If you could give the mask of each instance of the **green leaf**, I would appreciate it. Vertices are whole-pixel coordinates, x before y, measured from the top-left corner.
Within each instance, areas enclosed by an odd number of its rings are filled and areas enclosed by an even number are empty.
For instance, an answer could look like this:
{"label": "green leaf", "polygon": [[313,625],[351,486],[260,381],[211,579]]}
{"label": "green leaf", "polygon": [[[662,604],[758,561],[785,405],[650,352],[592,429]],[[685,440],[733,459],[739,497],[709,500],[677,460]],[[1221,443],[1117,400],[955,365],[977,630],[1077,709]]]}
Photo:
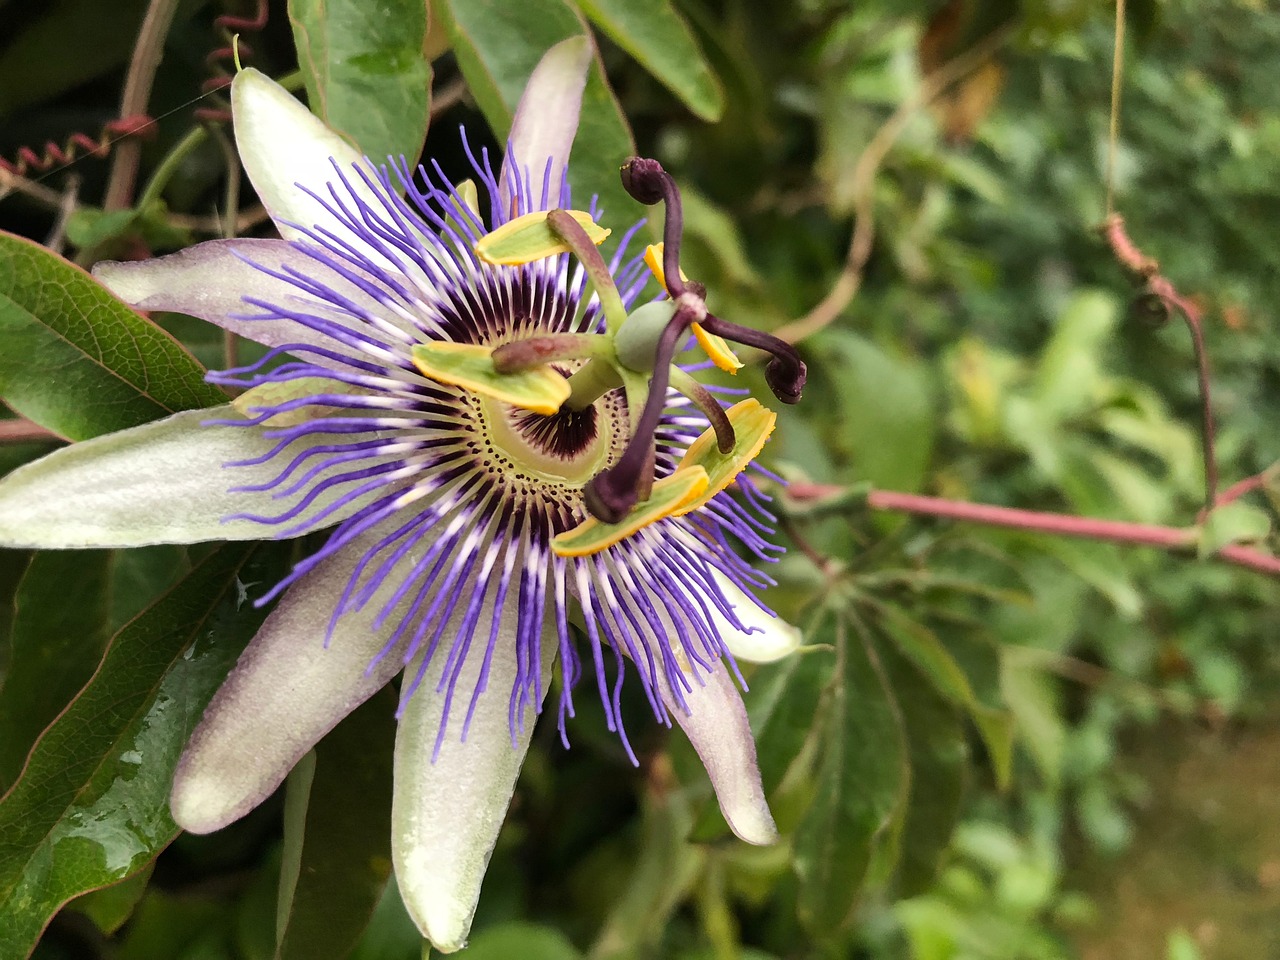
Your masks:
{"label": "green leaf", "polygon": [[910,617],[900,609],[888,604],[877,604],[878,624],[887,637],[929,680],[937,690],[951,702],[962,707],[970,707],[974,702],[973,692],[966,675],[934,631]]}
{"label": "green leaf", "polygon": [[752,675],[750,688],[744,697],[757,747],[758,762],[765,791],[770,796],[781,783],[811,733],[819,701],[825,688],[833,681],[834,650],[802,647],[800,651],[776,663],[763,665]]}
{"label": "green leaf", "polygon": [[[109,637],[111,555],[109,551],[52,551],[35,553],[18,586],[11,638],[10,660],[0,692],[0,790],[13,784],[35,740],[93,674]],[[66,602],[70,586],[74,585],[75,603]]]}
{"label": "green leaf", "polygon": [[404,155],[411,163],[419,157],[429,124],[431,65],[422,52],[428,27],[427,4],[422,0],[381,0],[375,4],[362,0],[289,0],[288,9],[299,61],[312,110],[332,128],[345,136],[375,162]]}
{"label": "green leaf", "polygon": [[1240,501],[1234,501],[1212,509],[1201,526],[1197,549],[1202,558],[1210,556],[1229,544],[1244,542],[1256,542],[1265,538],[1271,530],[1271,522],[1267,513],[1261,509]]}
{"label": "green leaf", "polygon": [[[434,7],[445,24],[459,66],[471,92],[499,140],[505,141],[524,85],[543,54],[559,41],[587,33],[587,26],[575,9],[563,0],[522,0],[516,4],[503,0],[441,0]],[[597,52],[583,95],[581,118],[569,165],[569,177],[578,206],[585,206],[593,194],[599,196],[604,225],[626,227],[645,216],[645,210],[622,189],[618,172],[624,161],[636,152],[630,128],[610,88]]]}
{"label": "green leaf", "polygon": [[921,488],[932,454],[936,424],[932,387],[924,369],[915,361],[890,354],[864,338],[844,331],[826,330],[812,345],[824,373],[838,388],[842,416],[832,418],[832,443],[853,462],[856,478],[870,481],[874,486],[913,492]]}
{"label": "green leaf", "polygon": [[968,747],[961,713],[941,695],[933,680],[921,669],[893,650],[893,644],[878,645],[902,716],[907,739],[911,770],[911,787],[902,829],[896,896],[903,898],[923,893],[932,884],[960,814],[968,770]]}
{"label": "green leaf", "polygon": [[1019,737],[1027,746],[1042,776],[1049,785],[1056,785],[1061,777],[1066,731],[1056,688],[1042,669],[1038,668],[1026,651],[1016,647],[1007,647],[1002,650],[1000,679],[1003,697],[1014,717]]}
{"label": "green leaf", "polygon": [[154,864],[149,864],[123,881],[78,897],[71,901],[65,908],[88,916],[102,933],[109,936],[115,933],[133,914],[139,902],[146,893],[152,875]]}
{"label": "green leaf", "polygon": [[396,698],[388,687],[349,715],[318,744],[308,791],[291,777],[286,797],[285,864],[282,874],[278,930],[278,960],[311,960],[321,956],[345,957],[358,943],[385,889],[390,872],[392,749],[394,743]]}
{"label": "green leaf", "polygon": [[552,928],[524,922],[508,922],[485,930],[475,936],[464,950],[457,954],[460,960],[511,960],[518,957],[522,960],[578,960],[582,956],[564,934]]}
{"label": "green leaf", "polygon": [[823,755],[818,774],[816,799],[795,832],[795,868],[799,882],[796,908],[804,925],[820,937],[835,932],[849,921],[880,847],[893,837],[905,811],[910,775],[902,717],[874,648],[858,623],[854,636],[848,636],[848,624],[841,620],[837,626],[837,644],[842,662],[841,681],[833,689],[824,729]]}
{"label": "green leaf", "polygon": [[40,737],[18,782],[0,802],[0,912],[7,920],[0,928],[0,956],[25,957],[52,915],[72,897],[124,879],[156,856],[178,832],[168,812],[168,795],[177,760],[204,707],[239,652],[262,621],[264,613],[243,602],[243,582],[270,581],[280,574],[279,552],[256,545],[233,544],[218,548],[183,581],[113,637],[101,665],[83,691]]}
{"label": "green leaf", "polygon": [[18,413],[71,440],[81,440],[150,421],[179,410],[211,406],[226,400],[221,391],[203,381],[203,370],[173,338],[117,300],[85,272],[30,241],[0,231],[0,335],[5,347],[0,353],[0,397]]}
{"label": "green leaf", "polygon": [[578,5],[589,18],[687,105],[691,111],[704,120],[715,121],[721,117],[724,104],[722,90],[688,26],[667,0],[648,0],[642,3],[631,0],[579,0]]}

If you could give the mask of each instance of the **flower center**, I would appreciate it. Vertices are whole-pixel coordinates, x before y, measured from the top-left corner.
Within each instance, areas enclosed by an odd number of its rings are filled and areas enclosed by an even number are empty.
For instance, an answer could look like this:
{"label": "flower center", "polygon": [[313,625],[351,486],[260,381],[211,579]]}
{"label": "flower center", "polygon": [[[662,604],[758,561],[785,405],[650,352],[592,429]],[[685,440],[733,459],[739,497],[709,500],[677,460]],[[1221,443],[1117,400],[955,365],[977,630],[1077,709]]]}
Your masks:
{"label": "flower center", "polygon": [[539,480],[552,485],[579,488],[618,457],[625,443],[625,403],[616,392],[579,411],[563,408],[550,415],[530,412],[489,397],[477,398],[485,438],[506,467],[526,480]]}

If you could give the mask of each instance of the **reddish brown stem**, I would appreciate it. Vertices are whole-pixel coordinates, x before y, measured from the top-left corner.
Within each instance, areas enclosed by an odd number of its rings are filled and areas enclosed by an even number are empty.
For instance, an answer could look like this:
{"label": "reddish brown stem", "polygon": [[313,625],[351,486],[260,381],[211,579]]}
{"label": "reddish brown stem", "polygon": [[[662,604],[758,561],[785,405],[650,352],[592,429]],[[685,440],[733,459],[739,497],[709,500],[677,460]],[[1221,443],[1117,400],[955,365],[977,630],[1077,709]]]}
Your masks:
{"label": "reddish brown stem", "polygon": [[[871,509],[945,518],[991,526],[1140,546],[1151,546],[1179,553],[1194,548],[1197,541],[1196,530],[1099,519],[973,503],[892,491],[872,490],[866,495],[866,502]],[[1226,562],[1274,576],[1280,576],[1280,558],[1250,547],[1229,545],[1220,549],[1215,556]],[[844,486],[796,482],[787,487],[786,498],[799,501],[820,500],[846,493]]]}
{"label": "reddish brown stem", "polygon": [[1265,474],[1257,474],[1239,481],[1228,488],[1217,497],[1215,506],[1220,506],[1234,501],[1246,494],[1263,487],[1266,481]]}
{"label": "reddish brown stem", "polygon": [[1212,410],[1209,360],[1203,334],[1202,313],[1196,305],[1180,294],[1172,283],[1160,273],[1158,262],[1141,251],[1127,234],[1122,216],[1112,213],[1103,225],[1102,230],[1118,262],[1140,282],[1144,283],[1147,292],[1159,298],[1167,310],[1181,314],[1191,335],[1197,365],[1201,406],[1201,433],[1205,480],[1205,511],[1211,510],[1217,501],[1218,470],[1215,445],[1215,427]]}
{"label": "reddish brown stem", "polygon": [[[1133,545],[1151,546],[1177,552],[1193,548],[1198,540],[1195,530],[1091,518],[1002,507],[889,491],[871,491],[867,496],[867,503],[872,509],[941,517],[993,526]],[[1248,547],[1229,545],[1219,550],[1215,556],[1229,563],[1280,577],[1280,558]]]}
{"label": "reddish brown stem", "polygon": [[40,441],[56,441],[61,442],[63,438],[42,426],[24,418],[0,419],[0,445],[7,444]]}

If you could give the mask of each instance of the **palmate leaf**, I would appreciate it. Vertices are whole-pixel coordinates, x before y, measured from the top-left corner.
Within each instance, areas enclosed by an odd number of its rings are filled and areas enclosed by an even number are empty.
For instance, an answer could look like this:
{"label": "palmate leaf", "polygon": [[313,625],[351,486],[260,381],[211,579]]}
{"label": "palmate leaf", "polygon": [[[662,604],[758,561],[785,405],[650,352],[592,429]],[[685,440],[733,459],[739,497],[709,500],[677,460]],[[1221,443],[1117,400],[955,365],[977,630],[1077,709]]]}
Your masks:
{"label": "palmate leaf", "polygon": [[893,861],[893,851],[884,847],[896,840],[906,809],[910,780],[908,747],[903,718],[872,639],[861,623],[845,615],[836,620],[839,677],[826,712],[815,798],[795,834],[795,868],[799,882],[796,911],[807,928],[820,937],[829,936],[848,922],[871,872]]}
{"label": "palmate leaf", "polygon": [[0,355],[0,398],[17,412],[67,439],[81,440],[144,423],[177,411],[214,405],[226,400],[219,389],[203,382],[203,368],[170,335],[123,304],[84,271],[32,242],[0,231],[0,337],[5,345]]}
{"label": "palmate leaf", "polygon": [[969,770],[968,742],[961,712],[941,695],[931,680],[886,641],[876,644],[902,715],[911,768],[911,786],[902,827],[896,875],[896,895],[908,898],[924,891],[933,880],[958,820]]}
{"label": "palmate leaf", "polygon": [[312,110],[331,127],[348,138],[376,163],[404,155],[412,164],[420,153],[429,122],[431,66],[422,53],[428,26],[427,5],[421,0],[381,0],[377,4],[361,0],[289,0],[288,9],[302,72]]}
{"label": "palmate leaf", "polygon": [[71,898],[127,877],[155,857],[178,832],[168,812],[168,794],[177,759],[204,706],[265,614],[244,601],[245,583],[269,581],[281,574],[281,552],[268,546],[232,544],[217,549],[176,586],[113,637],[103,661],[81,693],[39,738],[15,786],[0,801],[0,916],[0,957],[26,957],[54,913]]}

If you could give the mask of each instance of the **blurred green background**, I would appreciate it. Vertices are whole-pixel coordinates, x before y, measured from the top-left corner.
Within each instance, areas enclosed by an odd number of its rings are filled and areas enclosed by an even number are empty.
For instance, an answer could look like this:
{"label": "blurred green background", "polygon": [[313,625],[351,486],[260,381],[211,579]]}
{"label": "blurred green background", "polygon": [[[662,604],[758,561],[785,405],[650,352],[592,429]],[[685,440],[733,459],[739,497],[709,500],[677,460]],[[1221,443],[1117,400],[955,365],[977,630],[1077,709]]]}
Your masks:
{"label": "blurred green background", "polygon": [[[334,51],[295,48],[295,29],[324,23],[352,73],[330,79],[328,118],[376,155],[418,149],[432,80],[426,150],[449,174],[463,169],[457,129],[496,149],[524,75],[550,43],[586,22],[601,48],[572,177],[625,221],[639,215],[611,180],[629,148],[660,159],[683,186],[687,218],[685,271],[708,284],[712,309],[736,322],[798,336],[811,375],[803,404],[783,411],[767,463],[793,482],[854,489],[816,503],[776,494],[789,546],[769,600],[807,633],[802,655],[747,673],[763,772],[784,842],[750,849],[728,834],[689,744],[652,723],[636,689],[627,704],[641,765],[633,769],[587,696],[565,752],[548,724],[539,729],[485,884],[468,958],[681,960],[1280,957],[1280,589],[1272,578],[1193,556],[873,511],[858,486],[1183,528],[1196,525],[1204,494],[1196,362],[1185,326],[1154,311],[1098,234],[1105,207],[1115,6],[1090,0],[803,1],[437,0],[429,22],[421,2],[271,2],[264,29],[244,28],[245,61],[316,93],[313,63]],[[1134,240],[1204,313],[1223,487],[1280,461],[1280,243],[1280,15],[1266,0],[1131,0],[1114,171],[1115,206]],[[0,181],[0,228],[45,242],[78,261],[164,252],[222,232],[219,214],[236,200],[247,235],[264,230],[249,186],[231,196],[221,127],[188,142],[211,52],[226,43],[216,15],[253,17],[255,4],[178,2],[146,112],[160,118],[141,139],[137,189],[102,210],[117,153]],[[54,918],[34,954],[42,960],[258,960],[275,956],[284,795],[215,837],[179,837],[139,874],[73,901]],[[116,560],[0,554],[5,685],[0,691],[0,787],[12,784],[36,735],[90,676],[110,633],[188,569],[194,554],[156,550]],[[115,117],[146,0],[0,0],[0,156],[16,163],[21,147],[100,131]],[[394,891],[327,903],[358,932],[357,960],[411,960],[423,949]],[[1270,543],[1275,504],[1261,488],[1204,530],[1202,553],[1235,539]],[[39,621],[32,612],[91,568],[111,598],[90,622]],[[62,633],[44,704],[25,704],[14,637]],[[159,317],[207,365],[221,364],[221,335],[185,318]],[[854,241],[858,287],[819,330],[811,312],[835,287]],[[6,470],[49,448],[49,440],[7,433],[0,454]],[[349,797],[338,823],[386,816]]]}

